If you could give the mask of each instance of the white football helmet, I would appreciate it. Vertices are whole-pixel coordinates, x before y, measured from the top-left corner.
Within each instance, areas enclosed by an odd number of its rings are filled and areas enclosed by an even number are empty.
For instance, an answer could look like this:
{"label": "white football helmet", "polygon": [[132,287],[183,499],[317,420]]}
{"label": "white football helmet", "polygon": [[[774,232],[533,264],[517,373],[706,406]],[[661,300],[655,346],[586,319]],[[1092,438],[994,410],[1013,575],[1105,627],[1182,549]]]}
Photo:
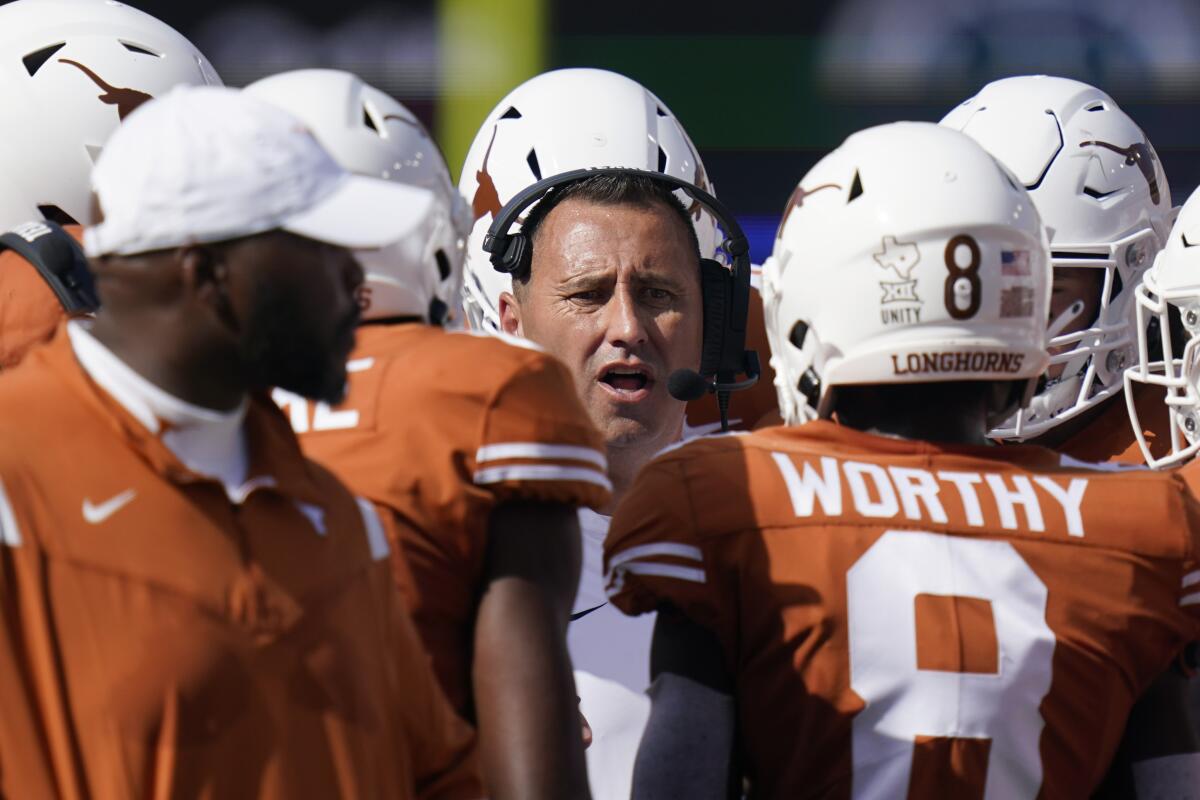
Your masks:
{"label": "white football helmet", "polygon": [[182,35],[150,15],[112,0],[15,0],[0,6],[0,127],[0,231],[42,217],[91,224],[89,175],[102,147],[123,118],[147,98],[164,93],[177,84],[220,85],[220,79],[204,56]]}
{"label": "white football helmet", "polygon": [[363,312],[364,320],[416,315],[429,322],[451,326],[460,321],[462,269],[466,238],[472,223],[470,208],[454,186],[442,154],[420,121],[402,104],[348,72],[322,69],[305,69],[269,76],[246,87],[245,91],[288,111],[310,127],[318,140],[344,168],[355,173],[412,185],[432,191],[436,199],[427,218],[415,234],[382,250],[355,253],[364,269],[367,302]]}
{"label": "white football helmet", "polygon": [[1029,195],[1001,165],[969,137],[931,123],[899,122],[859,131],[823,159],[802,179],[788,202],[773,250],[762,270],[764,309],[781,412],[790,425],[830,413],[830,387],[845,384],[885,384],[972,380],[1034,380],[1047,366],[1044,336],[1050,289],[1047,239]]}
{"label": "white football helmet", "polygon": [[[517,193],[540,180],[575,169],[594,167],[625,167],[662,172],[683,179],[715,195],[698,154],[680,122],[658,98],[636,81],[610,71],[580,68],[552,71],[536,76],[511,91],[488,115],[468,152],[459,183],[462,194],[470,199],[475,223],[468,244],[464,282],[464,304],[471,327],[499,332],[499,295],[511,288],[511,276],[496,272],[481,244],[495,215]],[[714,257],[722,240],[712,215],[681,192],[675,193],[692,213],[702,257]]]}
{"label": "white football helmet", "polygon": [[[1184,202],[1166,245],[1135,291],[1139,362],[1125,371],[1126,401],[1132,425],[1147,464],[1154,468],[1175,466],[1190,460],[1200,449],[1200,192],[1199,188]],[[1144,435],[1145,429],[1134,401],[1133,383],[1154,385],[1163,389],[1168,413],[1170,454],[1155,457]],[[1170,311],[1173,307],[1176,312],[1185,338],[1179,342],[1173,334]],[[1161,343],[1161,355],[1156,350],[1158,336]]]}
{"label": "white football helmet", "polygon": [[1082,330],[1060,333],[1082,313],[1083,302],[1076,303],[1048,325],[1051,364],[1062,364],[1061,375],[1046,378],[1030,405],[991,433],[997,439],[1031,439],[1082,413],[1122,390],[1124,369],[1134,364],[1137,337],[1134,331],[1134,291],[1165,241],[1173,216],[1169,187],[1159,159],[1141,129],[1101,90],[1073,80],[1044,76],[1023,76],[994,81],[948,114],[940,123],[970,135],[1010,169],[1031,194],[1049,235],[1053,267],[1104,269],[1098,315]]}

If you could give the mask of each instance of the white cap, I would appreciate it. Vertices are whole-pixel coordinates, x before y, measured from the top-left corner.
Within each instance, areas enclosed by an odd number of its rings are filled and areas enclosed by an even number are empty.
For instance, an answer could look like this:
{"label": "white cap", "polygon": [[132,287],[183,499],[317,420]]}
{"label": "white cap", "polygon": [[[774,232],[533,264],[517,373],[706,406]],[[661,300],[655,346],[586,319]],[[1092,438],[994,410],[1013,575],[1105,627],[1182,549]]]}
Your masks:
{"label": "white cap", "polygon": [[92,187],[98,198],[103,221],[85,230],[85,249],[89,256],[141,253],[198,243],[223,241],[279,229],[322,242],[354,249],[383,248],[406,237],[425,217],[434,198],[427,190],[347,173],[319,144],[310,131],[290,114],[242,92],[230,88],[181,86],[137,109],[109,140],[92,174]]}

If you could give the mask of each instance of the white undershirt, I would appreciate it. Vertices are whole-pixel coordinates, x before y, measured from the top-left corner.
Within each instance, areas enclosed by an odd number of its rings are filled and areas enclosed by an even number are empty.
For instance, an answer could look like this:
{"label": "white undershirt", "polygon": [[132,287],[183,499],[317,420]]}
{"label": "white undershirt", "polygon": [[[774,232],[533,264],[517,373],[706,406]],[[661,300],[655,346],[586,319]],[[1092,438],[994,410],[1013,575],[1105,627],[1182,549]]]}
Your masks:
{"label": "white undershirt", "polygon": [[76,357],[88,376],[152,433],[159,434],[161,420],[171,427],[160,436],[163,443],[192,471],[214,478],[222,483],[231,497],[242,494],[248,471],[248,451],[243,424],[248,406],[245,398],[234,411],[221,412],[191,404],[162,390],[129,367],[90,333],[86,320],[76,320],[68,323],[67,331]]}

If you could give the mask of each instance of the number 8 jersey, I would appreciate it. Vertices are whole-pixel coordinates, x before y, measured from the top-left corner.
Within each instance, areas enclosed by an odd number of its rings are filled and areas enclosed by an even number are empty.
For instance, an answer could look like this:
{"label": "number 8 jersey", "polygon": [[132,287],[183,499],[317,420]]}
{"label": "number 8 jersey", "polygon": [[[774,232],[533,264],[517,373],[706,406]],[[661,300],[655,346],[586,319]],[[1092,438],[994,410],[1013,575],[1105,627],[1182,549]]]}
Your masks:
{"label": "number 8 jersey", "polygon": [[736,687],[742,753],[755,798],[982,797],[990,800],[1087,795],[1104,777],[1135,699],[1200,633],[1200,575],[1196,563],[1200,509],[1177,476],[1081,463],[1037,447],[945,446],[873,436],[823,422],[698,440],[663,453],[644,471],[618,510],[605,546],[609,597],[623,612],[639,615],[667,602],[717,634]]}

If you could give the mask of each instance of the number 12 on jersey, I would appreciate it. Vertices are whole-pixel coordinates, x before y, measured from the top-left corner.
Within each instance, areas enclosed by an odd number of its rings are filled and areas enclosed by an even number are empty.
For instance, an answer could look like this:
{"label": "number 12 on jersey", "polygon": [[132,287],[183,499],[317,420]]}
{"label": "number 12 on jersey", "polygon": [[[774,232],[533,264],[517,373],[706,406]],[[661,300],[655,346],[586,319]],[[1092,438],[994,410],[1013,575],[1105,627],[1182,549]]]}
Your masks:
{"label": "number 12 on jersey", "polygon": [[[986,741],[986,773],[983,797],[989,800],[1022,800],[1038,796],[1043,774],[1039,745],[1044,724],[1039,709],[1051,685],[1055,637],[1046,620],[1047,587],[1009,542],[894,530],[885,532],[846,573],[851,687],[867,705],[854,719],[852,736],[853,796],[856,800],[897,797],[909,787],[917,743],[929,739],[969,739]],[[950,648],[967,655],[954,665],[936,656],[948,639]]]}

